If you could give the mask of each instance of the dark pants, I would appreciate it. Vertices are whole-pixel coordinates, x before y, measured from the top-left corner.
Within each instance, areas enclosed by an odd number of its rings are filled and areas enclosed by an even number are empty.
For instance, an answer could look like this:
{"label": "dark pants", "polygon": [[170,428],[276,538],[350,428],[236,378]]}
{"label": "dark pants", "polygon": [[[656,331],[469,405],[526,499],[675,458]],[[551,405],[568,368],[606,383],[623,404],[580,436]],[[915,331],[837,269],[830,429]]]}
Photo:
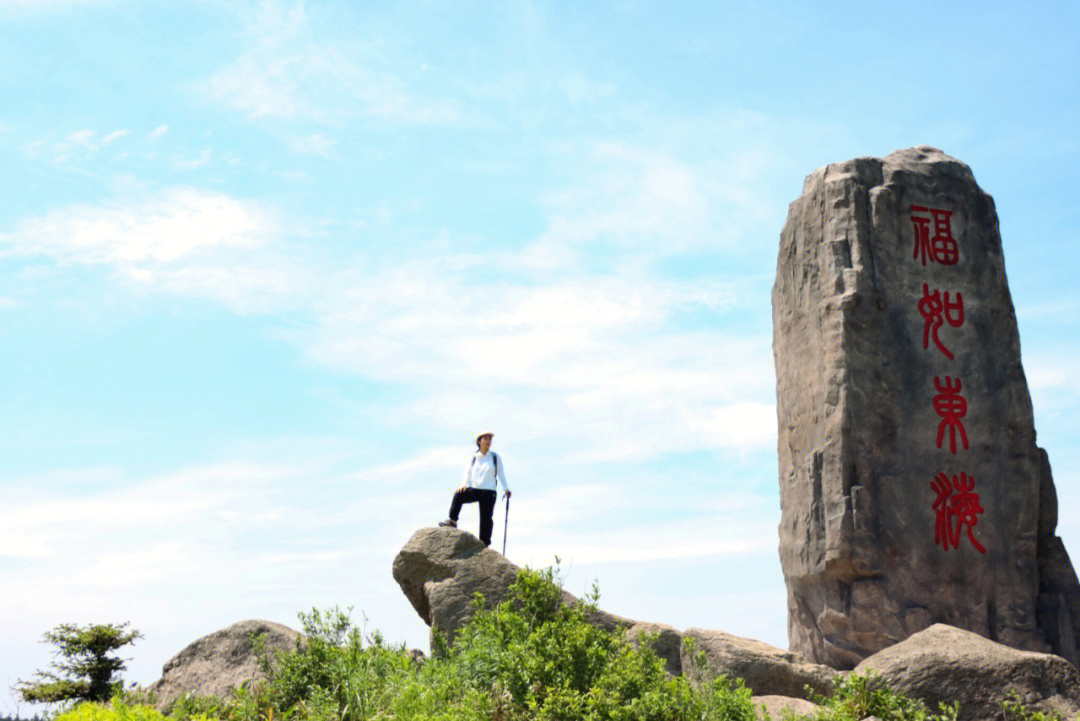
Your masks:
{"label": "dark pants", "polygon": [[455,492],[450,509],[449,518],[457,522],[462,504],[479,502],[480,527],[479,538],[486,546],[490,546],[493,527],[493,517],[494,509],[497,499],[497,492],[493,490],[483,490],[471,488],[467,488]]}

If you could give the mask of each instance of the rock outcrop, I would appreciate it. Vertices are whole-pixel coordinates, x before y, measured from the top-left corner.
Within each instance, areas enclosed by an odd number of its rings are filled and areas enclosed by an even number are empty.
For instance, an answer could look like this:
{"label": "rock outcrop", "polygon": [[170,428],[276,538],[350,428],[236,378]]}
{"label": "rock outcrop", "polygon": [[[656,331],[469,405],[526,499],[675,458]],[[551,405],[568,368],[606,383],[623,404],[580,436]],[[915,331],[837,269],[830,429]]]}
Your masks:
{"label": "rock outcrop", "polygon": [[496,605],[504,599],[519,570],[501,554],[486,547],[472,534],[454,528],[427,528],[417,531],[396,556],[393,563],[393,576],[420,617],[434,630],[439,630],[451,644],[456,633],[472,618],[474,594],[482,594],[488,607]]}
{"label": "rock outcrop", "polygon": [[[501,554],[486,547],[473,534],[453,528],[437,527],[418,530],[399,552],[393,563],[393,576],[419,615],[433,630],[438,629],[450,644],[459,630],[472,618],[474,611],[473,601],[476,594],[482,594],[489,609],[504,600],[520,569]],[[669,628],[658,624],[643,624],[596,609],[590,613],[590,622],[607,630],[619,628],[634,629],[632,637],[636,639],[640,632],[659,635],[662,644],[657,649],[671,647]],[[564,591],[562,595],[565,604],[577,604],[577,598]]]}
{"label": "rock outcrop", "polygon": [[802,196],[792,203],[782,236],[773,299],[781,505],[780,554],[788,592],[789,636],[791,649],[817,662],[843,669],[940,621],[1019,649],[1053,652],[1080,664],[1080,585],[1056,530],[1056,495],[1045,453],[1036,446],[1031,403],[1021,362],[1017,324],[1007,284],[995,206],[964,164],[932,148],[920,147],[877,158],[863,158],[830,165],[807,176]]}
{"label": "rock outcrop", "polygon": [[180,695],[188,693],[199,696],[214,695],[223,696],[246,681],[263,678],[254,644],[255,637],[262,637],[265,650],[272,654],[275,649],[292,650],[301,634],[283,625],[261,620],[245,620],[194,641],[165,664],[161,678],[146,689],[155,696],[157,709],[165,712]]}
{"label": "rock outcrop", "polygon": [[922,700],[934,711],[940,703],[960,702],[959,721],[1001,718],[1001,704],[1013,691],[1029,709],[1060,713],[1066,719],[1075,718],[1080,711],[1080,671],[1060,656],[1017,650],[988,640],[979,635],[942,624],[936,624],[862,661],[854,671],[864,674],[873,670],[893,689]]}
{"label": "rock outcrop", "polygon": [[[741,678],[754,695],[769,695],[804,699],[807,695],[805,688],[809,686],[814,692],[825,695],[831,693],[836,671],[824,665],[808,663],[793,653],[772,646],[763,642],[736,636],[724,632],[691,628],[684,633],[684,639],[692,639],[693,643],[683,649],[682,670],[689,680],[696,683],[711,681],[720,674],[733,678]],[[692,656],[700,653],[704,654],[706,664],[702,668]]]}
{"label": "rock outcrop", "polygon": [[[397,555],[393,565],[393,576],[422,619],[450,639],[472,618],[474,594],[482,593],[488,606],[495,605],[505,598],[520,569],[500,554],[485,547],[477,538],[461,530],[446,528],[428,528],[417,531]],[[823,666],[807,663],[795,654],[755,641],[716,631],[690,630],[684,633],[663,624],[636,621],[597,610],[589,617],[593,623],[608,630],[624,629],[631,644],[650,637],[650,646],[665,663],[668,672],[674,675],[685,673],[696,682],[708,681],[720,674],[744,678],[754,694],[802,697],[807,683],[822,694],[829,692],[834,671]],[[694,637],[696,651],[705,653],[706,663],[702,669],[688,657],[683,649],[684,636]],[[568,604],[578,603],[574,595],[564,592],[563,599]]]}

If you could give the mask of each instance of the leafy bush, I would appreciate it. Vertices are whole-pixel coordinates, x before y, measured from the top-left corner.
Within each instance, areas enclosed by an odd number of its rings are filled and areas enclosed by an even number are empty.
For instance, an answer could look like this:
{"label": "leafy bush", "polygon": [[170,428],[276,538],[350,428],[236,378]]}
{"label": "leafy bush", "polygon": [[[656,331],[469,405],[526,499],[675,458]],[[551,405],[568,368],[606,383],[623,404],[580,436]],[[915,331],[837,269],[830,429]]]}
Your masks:
{"label": "leafy bush", "polygon": [[866,675],[852,674],[842,677],[837,677],[833,694],[828,697],[814,695],[814,700],[820,707],[815,716],[815,721],[859,721],[869,716],[875,716],[884,721],[956,721],[959,708],[958,702],[950,706],[941,703],[938,713],[931,713],[921,700],[913,699],[894,691],[872,672]]}
{"label": "leafy bush", "polygon": [[[129,705],[118,697],[109,703],[83,702],[53,718],[52,721],[167,721],[163,715],[150,706],[142,705]],[[210,721],[206,717],[192,721]]]}

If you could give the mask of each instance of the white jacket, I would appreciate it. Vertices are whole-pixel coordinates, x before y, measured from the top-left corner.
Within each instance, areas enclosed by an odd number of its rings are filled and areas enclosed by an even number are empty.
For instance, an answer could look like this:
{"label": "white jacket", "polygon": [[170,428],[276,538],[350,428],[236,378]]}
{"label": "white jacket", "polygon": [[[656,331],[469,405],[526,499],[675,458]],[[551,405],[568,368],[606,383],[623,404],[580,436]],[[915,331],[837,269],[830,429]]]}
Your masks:
{"label": "white jacket", "polygon": [[[499,481],[505,491],[509,491],[505,476],[503,459],[499,456],[497,464],[493,463],[493,458],[496,454],[489,450],[488,454],[481,454],[478,450],[473,454],[465,468],[462,485],[479,490],[488,490],[497,491]],[[492,466],[497,465],[497,474]]]}

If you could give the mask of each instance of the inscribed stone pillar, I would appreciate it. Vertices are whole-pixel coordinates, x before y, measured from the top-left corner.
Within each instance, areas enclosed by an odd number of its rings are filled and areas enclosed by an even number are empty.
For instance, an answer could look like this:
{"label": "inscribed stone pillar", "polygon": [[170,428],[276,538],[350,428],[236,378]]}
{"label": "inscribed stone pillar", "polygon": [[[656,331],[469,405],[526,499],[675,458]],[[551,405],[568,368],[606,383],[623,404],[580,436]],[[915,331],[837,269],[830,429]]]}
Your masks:
{"label": "inscribed stone pillar", "polygon": [[779,476],[781,496],[780,553],[788,593],[789,635],[792,650],[837,668],[850,668],[867,656],[939,621],[1020,649],[1052,651],[1077,664],[1080,585],[1056,530],[1057,503],[1046,454],[1036,446],[1031,402],[1021,362],[1017,325],[1007,283],[994,201],[978,187],[968,166],[933,148],[918,147],[879,158],[861,158],[820,168],[806,179],[803,194],[791,205],[782,237],[773,296],[774,350],[777,374]]}

